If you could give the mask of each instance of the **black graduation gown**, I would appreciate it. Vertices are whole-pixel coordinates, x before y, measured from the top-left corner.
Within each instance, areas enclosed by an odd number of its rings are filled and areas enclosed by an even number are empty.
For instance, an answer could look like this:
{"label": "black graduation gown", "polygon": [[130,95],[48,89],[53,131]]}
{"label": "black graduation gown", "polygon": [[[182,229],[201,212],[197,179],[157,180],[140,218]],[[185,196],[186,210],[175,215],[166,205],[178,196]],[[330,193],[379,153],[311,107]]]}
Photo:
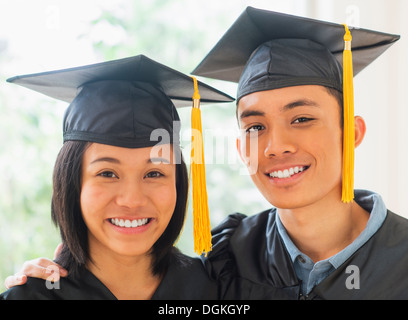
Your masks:
{"label": "black graduation gown", "polygon": [[[45,280],[36,278],[28,278],[27,283],[21,286],[16,286],[8,290],[0,295],[0,300],[106,300],[116,300],[116,298],[103,283],[98,280],[91,272],[84,268],[82,268],[76,277],[69,276],[60,280],[59,289],[47,289]],[[183,255],[183,259],[173,259],[163,279],[152,298],[152,300],[211,300],[217,298],[217,288],[215,282],[210,280],[201,262],[198,258],[193,258]]]}
{"label": "black graduation gown", "polygon": [[250,300],[283,299],[312,299],[345,300],[358,299],[362,300],[387,299],[408,299],[408,220],[388,211],[385,222],[375,235],[342,265],[312,290],[307,297],[301,296],[300,283],[296,275],[292,261],[278,232],[275,222],[276,209],[272,209],[250,217],[238,213],[230,216],[222,223],[213,230],[213,251],[203,261],[211,277],[219,281],[221,299],[246,299]]}

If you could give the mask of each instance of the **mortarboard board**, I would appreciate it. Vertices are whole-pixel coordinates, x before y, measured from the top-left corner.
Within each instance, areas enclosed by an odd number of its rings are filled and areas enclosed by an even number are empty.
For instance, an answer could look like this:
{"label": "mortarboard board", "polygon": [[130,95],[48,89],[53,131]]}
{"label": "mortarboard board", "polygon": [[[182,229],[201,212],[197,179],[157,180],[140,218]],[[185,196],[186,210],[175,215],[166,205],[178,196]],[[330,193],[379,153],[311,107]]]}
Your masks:
{"label": "mortarboard board", "polygon": [[[138,55],[132,57],[77,67],[59,70],[26,75],[18,76],[7,79],[8,82],[14,83],[39,92],[54,98],[71,103],[76,96],[80,87],[87,83],[105,80],[118,80],[134,82],[136,81],[150,83],[159,88],[172,100],[176,107],[191,106],[192,88],[192,81],[191,77],[176,70],[153,60],[143,55]],[[218,90],[199,81],[199,88],[201,95],[201,103],[231,102],[233,98]]]}
{"label": "mortarboard board", "polygon": [[[320,44],[329,50],[342,65],[344,27],[343,25],[296,16],[248,7],[239,17],[191,74],[222,80],[238,82],[244,68],[253,52],[262,44],[271,40],[286,39],[306,39]],[[350,28],[353,38],[353,55],[354,75],[356,75],[384,52],[401,37],[400,36],[358,28]]]}
{"label": "mortarboard board", "polygon": [[[63,126],[64,141],[77,140],[99,143],[128,148],[136,148],[151,147],[159,143],[149,137],[154,129],[163,129],[167,131],[171,140],[167,143],[179,144],[179,132],[180,126],[174,126],[174,121],[180,120],[176,108],[190,105],[194,102],[195,106],[193,114],[200,112],[198,102],[210,103],[229,102],[235,100],[229,96],[191,77],[148,58],[142,55],[132,57],[73,68],[13,77],[7,80],[57,99],[65,101],[70,103],[64,115]],[[204,175],[199,182],[195,182],[193,169],[193,190],[195,198],[204,197],[200,204],[208,207]],[[206,217],[200,219],[206,219],[207,225],[202,226],[205,230],[200,229],[196,238],[205,237],[207,242],[209,237],[210,244],[198,246],[197,251],[209,251],[211,242],[210,228],[207,207]],[[205,174],[203,162],[196,164],[197,160],[192,158],[195,166]],[[201,145],[197,147],[202,149],[202,136],[198,141]]]}
{"label": "mortarboard board", "polygon": [[[157,62],[142,55],[138,56],[78,67],[13,77],[6,81],[11,82],[39,92],[51,97],[70,103],[64,117],[64,141],[71,139],[103,143],[124,147],[146,147],[154,145],[154,141],[149,141],[150,134],[153,129],[162,128],[172,133],[173,121],[180,120],[175,107],[191,106],[194,89],[193,81],[191,77]],[[206,103],[226,102],[234,100],[227,95],[201,82],[197,84],[201,94],[201,102]]]}
{"label": "mortarboard board", "polygon": [[229,29],[191,74],[222,80],[238,82],[237,102],[243,96],[255,92],[300,85],[320,85],[330,87],[343,92],[344,100],[343,188],[342,201],[347,202],[353,201],[354,195],[353,185],[354,181],[354,114],[353,91],[353,77],[378,57],[401,37],[395,35],[357,28],[348,28],[348,26],[248,7],[233,24]]}

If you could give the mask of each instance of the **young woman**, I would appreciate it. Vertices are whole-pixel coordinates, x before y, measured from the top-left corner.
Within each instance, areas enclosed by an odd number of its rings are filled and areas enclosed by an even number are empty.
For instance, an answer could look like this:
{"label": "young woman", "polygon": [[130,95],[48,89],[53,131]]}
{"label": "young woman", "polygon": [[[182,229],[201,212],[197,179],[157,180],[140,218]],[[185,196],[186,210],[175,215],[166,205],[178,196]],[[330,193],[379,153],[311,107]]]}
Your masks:
{"label": "young woman", "polygon": [[[75,97],[64,115],[64,144],[57,158],[53,178],[52,219],[59,228],[62,239],[62,249],[56,261],[70,273],[57,283],[47,280],[29,278],[24,286],[13,287],[1,295],[1,299],[214,299],[218,297],[215,283],[210,281],[199,260],[182,255],[174,246],[184,224],[188,191],[188,180],[186,166],[181,155],[179,137],[178,114],[168,92],[180,99],[191,97],[192,79],[142,56],[78,68],[20,77],[11,80],[26,86],[38,88],[38,82],[45,88],[38,91],[55,96],[55,87],[58,83],[57,98],[68,92],[75,92]],[[228,97],[212,88],[201,85],[203,98],[209,93],[220,100],[229,101]],[[155,129],[163,130],[160,143],[151,138]]]}

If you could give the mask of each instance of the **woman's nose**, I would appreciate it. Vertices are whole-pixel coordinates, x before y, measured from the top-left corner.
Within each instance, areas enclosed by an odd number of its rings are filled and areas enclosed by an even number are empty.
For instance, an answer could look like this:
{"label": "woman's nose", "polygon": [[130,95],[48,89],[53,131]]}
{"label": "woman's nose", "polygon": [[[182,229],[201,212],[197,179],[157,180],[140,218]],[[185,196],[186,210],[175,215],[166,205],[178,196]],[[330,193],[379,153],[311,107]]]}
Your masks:
{"label": "woman's nose", "polygon": [[141,183],[136,181],[127,181],[122,184],[122,186],[118,189],[118,193],[116,199],[117,205],[124,207],[133,208],[140,207],[146,205],[148,197],[146,196],[145,192]]}

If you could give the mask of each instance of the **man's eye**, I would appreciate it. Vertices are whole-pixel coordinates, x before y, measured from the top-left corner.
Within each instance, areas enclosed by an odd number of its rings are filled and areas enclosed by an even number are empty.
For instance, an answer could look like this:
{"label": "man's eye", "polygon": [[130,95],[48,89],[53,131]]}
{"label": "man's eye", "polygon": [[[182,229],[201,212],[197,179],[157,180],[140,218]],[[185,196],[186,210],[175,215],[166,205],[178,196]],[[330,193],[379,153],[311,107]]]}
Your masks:
{"label": "man's eye", "polygon": [[146,176],[148,178],[158,178],[165,175],[163,175],[163,174],[157,171],[151,171],[153,172],[149,172]]}
{"label": "man's eye", "polygon": [[294,124],[299,123],[305,123],[313,120],[315,119],[304,117],[300,117],[293,121]]}
{"label": "man's eye", "polygon": [[264,126],[260,125],[257,125],[253,126],[249,127],[251,128],[246,129],[246,133],[252,133],[260,131],[264,129]]}

